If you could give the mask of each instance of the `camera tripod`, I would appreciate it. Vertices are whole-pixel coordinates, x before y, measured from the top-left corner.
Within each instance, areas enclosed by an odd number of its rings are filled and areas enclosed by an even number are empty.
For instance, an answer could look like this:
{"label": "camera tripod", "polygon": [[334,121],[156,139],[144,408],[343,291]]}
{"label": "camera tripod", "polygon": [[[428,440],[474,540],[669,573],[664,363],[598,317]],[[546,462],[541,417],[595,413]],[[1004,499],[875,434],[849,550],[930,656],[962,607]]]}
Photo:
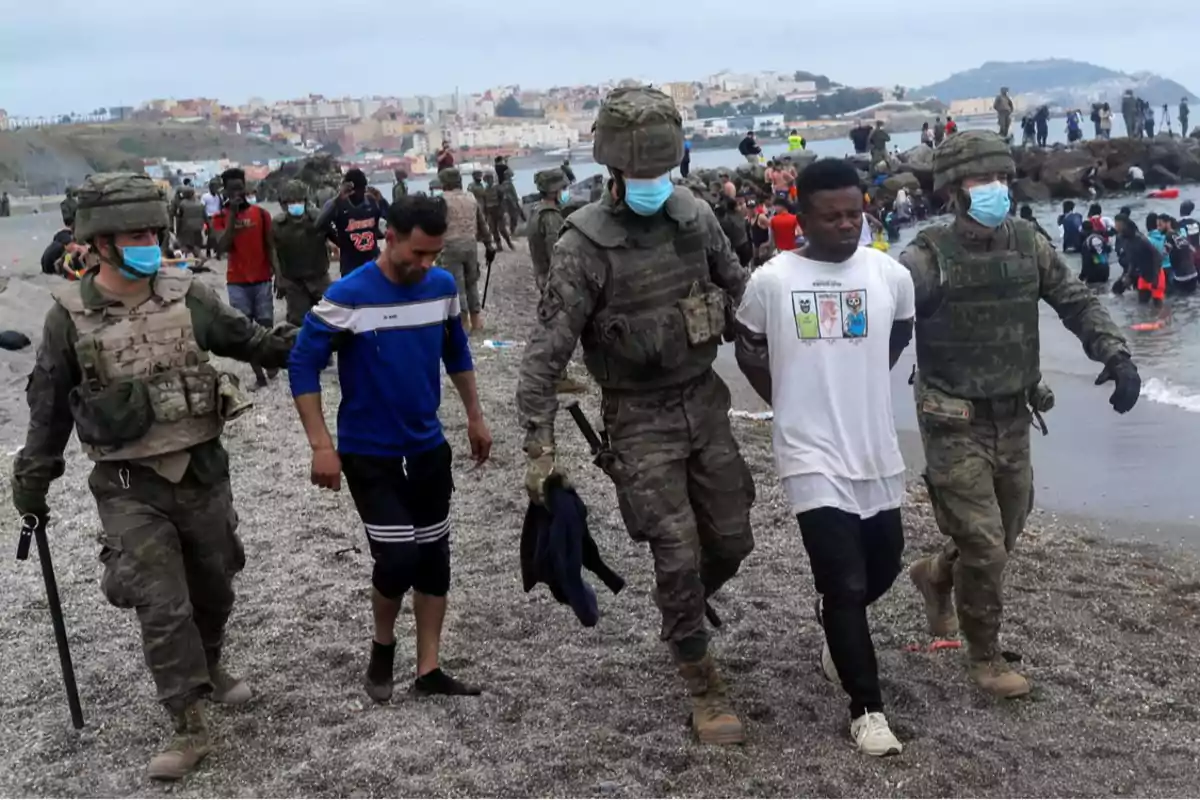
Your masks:
{"label": "camera tripod", "polygon": [[1169,109],[1167,104],[1162,104],[1161,117],[1159,124],[1159,131],[1166,130],[1169,136],[1173,136],[1172,121]]}

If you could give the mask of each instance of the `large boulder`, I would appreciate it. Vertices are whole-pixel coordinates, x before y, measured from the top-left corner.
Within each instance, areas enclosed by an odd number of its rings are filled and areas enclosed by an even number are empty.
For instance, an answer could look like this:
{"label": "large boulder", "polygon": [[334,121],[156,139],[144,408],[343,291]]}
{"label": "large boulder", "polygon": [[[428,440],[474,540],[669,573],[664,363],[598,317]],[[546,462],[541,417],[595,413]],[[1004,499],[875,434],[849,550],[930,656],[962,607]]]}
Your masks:
{"label": "large boulder", "polygon": [[1052,199],[1051,191],[1046,185],[1027,177],[1016,179],[1012,186],[1012,194],[1015,201],[1019,203],[1037,203],[1046,202]]}
{"label": "large boulder", "polygon": [[933,173],[933,163],[934,149],[925,145],[919,145],[899,154],[899,160],[907,170],[916,173],[926,172]]}
{"label": "large boulder", "polygon": [[291,180],[297,179],[307,183],[314,197],[319,190],[332,188],[335,194],[343,179],[343,172],[338,160],[327,154],[322,154],[286,163],[259,182],[257,194],[259,201],[277,200],[284,185]]}
{"label": "large boulder", "polygon": [[1145,170],[1146,182],[1148,186],[1177,186],[1181,181],[1180,176],[1166,167],[1165,165],[1155,163]]}
{"label": "large boulder", "polygon": [[916,190],[922,188],[920,180],[914,173],[898,173],[885,178],[872,194],[873,198],[884,204],[890,203],[894,201],[898,193],[902,189],[911,194]]}

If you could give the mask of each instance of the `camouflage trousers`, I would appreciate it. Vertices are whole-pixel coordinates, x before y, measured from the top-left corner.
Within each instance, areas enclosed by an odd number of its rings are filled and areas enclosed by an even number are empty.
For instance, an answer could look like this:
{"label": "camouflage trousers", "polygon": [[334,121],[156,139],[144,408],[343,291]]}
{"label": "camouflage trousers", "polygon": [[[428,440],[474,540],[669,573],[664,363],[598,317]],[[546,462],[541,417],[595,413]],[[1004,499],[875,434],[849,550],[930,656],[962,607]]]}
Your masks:
{"label": "camouflage trousers", "polygon": [[920,405],[917,412],[926,458],[926,479],[938,527],[951,540],[937,561],[940,584],[952,581],[960,625],[972,659],[988,659],[996,655],[1002,616],[1002,590],[1005,565],[1033,507],[1034,495],[1030,447],[1031,414],[1023,397],[1004,400],[974,401],[973,420],[952,422],[922,413]]}
{"label": "camouflage trousers", "polygon": [[484,209],[485,218],[489,228],[491,236],[497,248],[501,246],[501,237],[512,247],[512,242],[504,212],[501,207]]}
{"label": "camouflage trousers", "polygon": [[149,469],[116,462],[98,462],[89,479],[103,528],[100,558],[104,568],[100,587],[112,606],[135,609],[141,627],[144,657],[156,685],[158,699],[174,711],[210,691],[209,667],[219,661],[225,627],[234,603],[233,578],[245,565],[244,551],[236,533],[237,519],[228,478],[214,485],[202,485],[186,476],[181,484],[172,484]]}
{"label": "camouflage trousers", "polygon": [[482,310],[479,289],[480,268],[477,243],[473,240],[458,240],[445,242],[441,258],[441,266],[453,275],[458,289],[461,314],[478,313]]}
{"label": "camouflage trousers", "polygon": [[1003,113],[998,113],[998,119],[999,133],[1001,137],[1007,138],[1010,132],[1011,120],[1011,114]]}
{"label": "camouflage trousers", "polygon": [[749,514],[755,495],[754,483],[732,433],[729,420],[730,394],[722,380],[711,371],[698,381],[670,389],[641,393],[605,391],[603,398],[603,418],[614,455],[606,470],[615,483],[619,507],[628,532],[635,541],[647,542],[653,555],[656,580],[656,599],[662,615],[662,638],[674,646],[685,640],[706,639],[705,599],[733,577],[754,546]]}
{"label": "camouflage trousers", "polygon": [[303,279],[287,278],[284,284],[284,294],[286,306],[286,320],[288,324],[300,327],[309,310],[318,303],[331,283],[328,273],[321,276]]}

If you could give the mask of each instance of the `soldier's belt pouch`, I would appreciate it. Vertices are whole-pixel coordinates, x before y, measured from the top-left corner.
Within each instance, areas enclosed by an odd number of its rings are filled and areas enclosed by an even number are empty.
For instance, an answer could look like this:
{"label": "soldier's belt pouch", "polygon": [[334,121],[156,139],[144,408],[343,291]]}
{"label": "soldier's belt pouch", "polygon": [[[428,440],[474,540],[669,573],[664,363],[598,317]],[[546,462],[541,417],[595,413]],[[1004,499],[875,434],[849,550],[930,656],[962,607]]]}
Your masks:
{"label": "soldier's belt pouch", "polygon": [[154,419],[148,387],[143,381],[136,379],[122,379],[96,391],[83,384],[71,390],[68,399],[69,406],[76,425],[77,435],[82,443],[98,447],[116,447],[138,440],[149,431]]}
{"label": "soldier's belt pouch", "polygon": [[918,412],[926,423],[946,427],[968,427],[974,416],[974,407],[971,401],[951,396],[931,388],[923,388],[919,394]]}
{"label": "soldier's belt pouch", "polygon": [[718,340],[722,337],[726,323],[726,295],[719,290],[712,290],[702,294],[697,287],[693,287],[691,294],[677,303],[683,316],[688,342],[691,346],[702,346]]}

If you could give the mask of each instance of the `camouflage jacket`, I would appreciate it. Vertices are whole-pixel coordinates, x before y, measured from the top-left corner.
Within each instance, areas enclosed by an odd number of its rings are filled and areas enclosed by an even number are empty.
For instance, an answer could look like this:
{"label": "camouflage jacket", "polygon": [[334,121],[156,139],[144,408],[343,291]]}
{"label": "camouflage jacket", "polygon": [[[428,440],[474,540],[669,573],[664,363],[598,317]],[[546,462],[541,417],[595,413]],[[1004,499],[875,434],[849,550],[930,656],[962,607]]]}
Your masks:
{"label": "camouflage jacket", "polygon": [[534,207],[532,213],[532,222],[529,228],[528,238],[530,255],[536,277],[543,278],[549,271],[552,250],[559,237],[564,221],[562,210],[556,204],[542,200]]}
{"label": "camouflage jacket", "polygon": [[[44,492],[64,471],[63,453],[75,427],[68,397],[81,380],[80,368],[74,347],[79,335],[68,311],[56,303],[47,314],[33,370],[29,378],[26,394],[30,410],[30,420],[25,444],[14,460],[13,481],[29,491]],[[193,280],[184,301],[192,316],[194,336],[200,349],[245,362],[256,361],[268,369],[286,366],[292,338],[267,331],[227,305],[209,288]],[[192,448],[189,472],[202,483],[209,484],[226,476],[228,460],[218,438]],[[94,286],[95,272],[90,272],[81,280],[80,293],[87,308],[100,308],[114,304]]]}
{"label": "camouflage jacket", "polygon": [[476,199],[482,207],[485,203],[484,197],[486,188],[485,183],[472,181],[467,187],[467,189]]}
{"label": "camouflage jacket", "polygon": [[298,218],[285,213],[276,215],[271,228],[271,236],[279,264],[280,276],[286,280],[301,281],[322,276],[329,272],[330,262],[328,249],[326,244],[329,237],[329,228],[317,228],[319,213],[316,209],[310,208]]}
{"label": "camouflage jacket", "polygon": [[[949,225],[963,249],[972,255],[985,256],[990,253],[1017,253],[1018,237],[1024,234],[1038,274],[1037,295],[1055,310],[1064,324],[1081,342],[1088,357],[1103,364],[1117,354],[1128,354],[1126,341],[1096,296],[1074,276],[1074,272],[1044,238],[1037,235],[1028,224],[1017,220],[1008,220],[995,231],[983,229],[969,221],[959,218]],[[918,345],[918,367],[921,371],[932,370],[933,366],[919,363],[922,352],[920,340],[922,323],[941,310],[946,298],[946,289],[937,254],[918,239],[900,254],[899,260],[910,271],[914,283]],[[983,345],[1004,339],[1003,334],[992,338],[982,326],[983,320],[976,320],[971,326],[981,334],[974,338]]]}
{"label": "camouflage jacket", "polygon": [[[676,189],[663,211],[651,218],[633,218],[626,207],[608,195],[576,212],[566,222],[554,250],[553,263],[538,308],[538,321],[533,330],[522,361],[517,397],[518,412],[526,432],[526,444],[549,444],[554,442],[554,420],[558,404],[555,387],[582,336],[586,362],[612,345],[596,329],[596,321],[615,305],[635,306],[641,302],[643,310],[651,310],[655,299],[647,296],[647,288],[663,289],[662,273],[676,270],[682,258],[677,252],[692,249],[707,265],[707,279],[725,292],[735,308],[740,301],[748,279],[710,207],[694,199],[686,189]],[[623,233],[624,243],[613,241],[610,249],[603,249],[578,228],[581,214],[606,217],[608,229]],[[689,359],[707,359],[707,369],[716,355],[716,345],[706,345],[684,356]],[[690,226],[685,237],[677,232],[684,224]],[[667,331],[638,331],[667,337]]]}
{"label": "camouflage jacket", "polygon": [[482,203],[484,208],[490,211],[500,209],[502,199],[500,187],[494,184],[491,186],[485,186],[482,195]]}

